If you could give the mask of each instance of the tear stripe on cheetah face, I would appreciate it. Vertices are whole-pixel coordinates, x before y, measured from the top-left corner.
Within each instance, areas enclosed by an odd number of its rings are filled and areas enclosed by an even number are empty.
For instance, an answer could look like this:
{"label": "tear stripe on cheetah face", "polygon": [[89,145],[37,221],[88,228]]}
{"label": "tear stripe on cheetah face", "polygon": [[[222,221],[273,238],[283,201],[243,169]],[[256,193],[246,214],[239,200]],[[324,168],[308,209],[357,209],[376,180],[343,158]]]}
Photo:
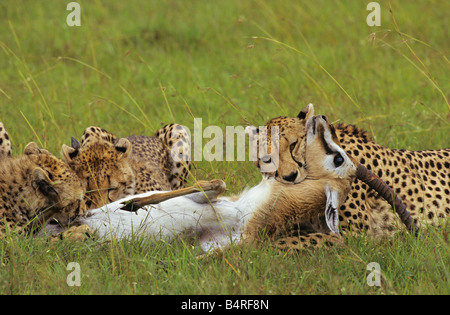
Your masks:
{"label": "tear stripe on cheetah face", "polygon": [[[450,212],[450,164],[450,149],[418,151],[413,151],[390,149],[377,144],[366,132],[356,126],[344,124],[335,124],[334,129],[342,148],[359,162],[376,174],[392,187],[405,204],[417,224],[426,223],[438,224],[447,218]],[[366,231],[370,234],[379,235],[391,234],[402,226],[397,216],[387,202],[380,197],[364,183],[355,180],[347,199],[339,210],[340,225],[344,232],[351,230],[355,232]],[[288,135],[293,138],[297,135],[298,142],[304,142],[304,120],[295,118],[286,118],[287,126],[280,133],[280,137]],[[282,166],[290,165],[303,158],[293,153],[290,158],[286,148],[296,142],[291,142],[280,154],[290,159],[290,164],[279,162]],[[283,170],[287,173],[297,171],[297,166]],[[283,125],[283,118],[276,123]],[[277,180],[283,181],[278,173]]]}

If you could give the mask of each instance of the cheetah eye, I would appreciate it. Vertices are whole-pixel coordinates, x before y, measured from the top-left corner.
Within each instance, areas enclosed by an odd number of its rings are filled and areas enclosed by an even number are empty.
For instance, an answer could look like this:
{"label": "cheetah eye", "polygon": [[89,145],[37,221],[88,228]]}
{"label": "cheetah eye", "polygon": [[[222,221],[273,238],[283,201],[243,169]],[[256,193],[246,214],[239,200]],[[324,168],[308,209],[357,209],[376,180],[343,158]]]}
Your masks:
{"label": "cheetah eye", "polygon": [[333,162],[334,162],[335,167],[339,167],[343,164],[344,160],[344,159],[341,155],[340,153],[337,153],[334,158]]}
{"label": "cheetah eye", "polygon": [[298,142],[298,141],[293,142],[295,143],[290,144],[290,148],[289,146],[290,152],[292,152],[296,146]]}

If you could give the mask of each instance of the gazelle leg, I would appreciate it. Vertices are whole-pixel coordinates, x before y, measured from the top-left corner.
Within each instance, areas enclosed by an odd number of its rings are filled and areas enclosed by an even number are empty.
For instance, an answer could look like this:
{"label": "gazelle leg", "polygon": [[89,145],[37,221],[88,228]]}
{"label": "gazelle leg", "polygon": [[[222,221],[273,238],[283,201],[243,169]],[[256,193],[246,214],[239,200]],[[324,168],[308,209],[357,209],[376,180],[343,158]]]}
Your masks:
{"label": "gazelle leg", "polygon": [[226,185],[222,180],[215,179],[210,181],[199,181],[193,186],[173,191],[161,193],[152,194],[151,196],[131,199],[123,203],[125,205],[120,209],[128,211],[136,211],[140,208],[146,205],[153,204],[157,204],[166,200],[177,197],[199,192],[208,192],[212,191],[214,194],[208,194],[209,199],[214,199],[220,194],[225,191]]}

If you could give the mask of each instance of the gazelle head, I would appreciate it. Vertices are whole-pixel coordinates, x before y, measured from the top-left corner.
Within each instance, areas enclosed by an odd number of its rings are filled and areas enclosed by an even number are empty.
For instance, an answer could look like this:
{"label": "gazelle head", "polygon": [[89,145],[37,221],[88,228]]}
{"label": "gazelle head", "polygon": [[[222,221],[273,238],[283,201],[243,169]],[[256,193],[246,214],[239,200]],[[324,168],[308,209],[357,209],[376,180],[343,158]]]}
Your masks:
{"label": "gazelle head", "polygon": [[329,178],[354,180],[356,174],[356,167],[351,159],[339,145],[339,141],[336,136],[334,128],[329,122],[327,117],[323,115],[318,115],[312,117],[307,120],[306,125],[307,136],[306,137],[306,168],[307,172],[306,179],[312,179]]}
{"label": "gazelle head", "polygon": [[355,178],[357,168],[351,159],[340,146],[333,127],[329,122],[326,116],[318,115],[308,119],[306,123],[306,163],[307,175],[305,180],[312,185],[323,185],[326,199],[325,206],[325,220],[328,227],[333,233],[339,234],[338,219],[338,210],[344,201],[351,187],[351,184]]}
{"label": "gazelle head", "polygon": [[408,229],[418,233],[418,229],[406,208],[399,197],[395,193],[384,181],[372,173],[364,166],[345,153],[345,151],[341,148],[333,126],[329,122],[326,116],[321,115],[309,118],[306,123],[306,148],[307,174],[305,180],[325,180],[331,184],[325,186],[326,197],[325,218],[328,226],[332,232],[338,233],[338,210],[345,199],[355,178],[365,183],[373,189],[393,207],[399,215],[402,221]]}

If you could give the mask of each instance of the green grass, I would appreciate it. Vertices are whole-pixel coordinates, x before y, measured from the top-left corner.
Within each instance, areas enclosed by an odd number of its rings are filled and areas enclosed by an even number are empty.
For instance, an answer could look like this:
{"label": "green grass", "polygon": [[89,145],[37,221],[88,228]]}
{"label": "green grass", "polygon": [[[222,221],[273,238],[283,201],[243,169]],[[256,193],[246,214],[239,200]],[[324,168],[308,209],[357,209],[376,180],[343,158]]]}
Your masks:
{"label": "green grass", "polygon": [[[100,243],[93,241],[81,243],[66,240],[56,243],[15,236],[3,241],[0,247],[1,270],[0,285],[2,292],[12,294],[227,294],[449,294],[448,256],[449,248],[447,236],[448,229],[432,229],[418,240],[410,235],[397,235],[391,239],[375,241],[365,236],[348,238],[342,248],[306,250],[294,255],[279,253],[267,243],[260,248],[249,247],[228,249],[221,258],[195,259],[198,252],[190,245],[182,242],[168,243],[154,243],[147,240],[138,240],[131,242]],[[369,262],[379,262],[381,270],[381,286],[368,286],[366,280],[370,272],[366,269]],[[80,286],[68,286],[66,280],[72,270],[65,270],[70,261],[80,263],[81,277]]]}
{"label": "green grass", "polygon": [[[328,115],[331,120],[357,124],[366,129],[382,144],[389,147],[420,150],[449,147],[449,41],[447,13],[450,7],[447,1],[380,1],[382,27],[369,27],[366,23],[366,1],[202,1],[80,1],[82,27],[66,26],[66,1],[16,1],[0,2],[0,119],[9,131],[15,155],[20,155],[27,142],[34,141],[58,155],[63,143],[69,144],[71,135],[79,138],[87,126],[98,125],[120,136],[135,134],[151,134],[164,124],[176,121],[193,129],[193,117],[201,117],[204,125],[232,126],[250,123],[261,126],[270,118],[282,115],[296,115],[309,101],[315,105],[316,112]],[[305,251],[294,257],[281,255],[270,247],[233,249],[220,258],[198,261],[194,258],[198,251],[184,243],[154,244],[144,241],[106,243],[65,241],[55,244],[13,235],[0,243],[0,293],[148,293],[163,294],[216,293],[239,294],[340,293],[449,294],[449,262],[448,227],[431,229],[423,238],[417,240],[407,235],[400,235],[391,240],[375,241],[363,236],[349,239],[343,249]],[[196,163],[192,175],[199,179],[221,178],[226,181],[231,194],[260,181],[259,171],[248,162],[201,162]],[[372,261],[380,262],[383,277],[381,288],[369,287],[365,281],[367,264]],[[82,273],[82,286],[68,288],[66,265],[72,261],[79,262]]]}

